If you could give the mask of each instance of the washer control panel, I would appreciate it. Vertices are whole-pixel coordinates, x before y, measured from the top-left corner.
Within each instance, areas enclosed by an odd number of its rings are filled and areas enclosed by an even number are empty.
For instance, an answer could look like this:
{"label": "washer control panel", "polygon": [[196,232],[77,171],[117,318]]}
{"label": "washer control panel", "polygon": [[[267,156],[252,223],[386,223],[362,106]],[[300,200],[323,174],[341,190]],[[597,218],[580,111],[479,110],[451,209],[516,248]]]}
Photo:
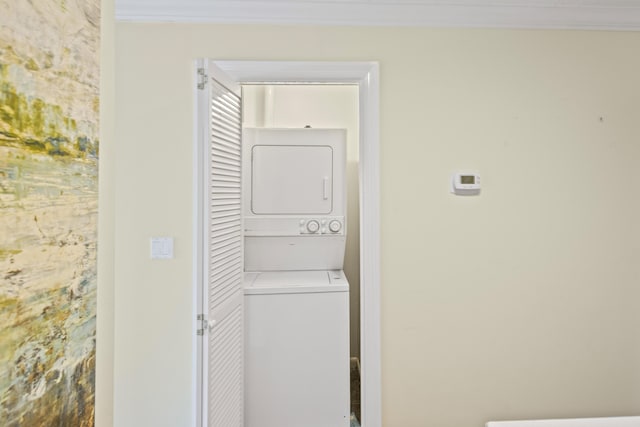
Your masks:
{"label": "washer control panel", "polygon": [[330,217],[326,218],[322,217],[320,218],[314,218],[300,219],[299,222],[300,234],[330,235],[339,235],[343,234],[344,224],[343,226],[344,218]]}

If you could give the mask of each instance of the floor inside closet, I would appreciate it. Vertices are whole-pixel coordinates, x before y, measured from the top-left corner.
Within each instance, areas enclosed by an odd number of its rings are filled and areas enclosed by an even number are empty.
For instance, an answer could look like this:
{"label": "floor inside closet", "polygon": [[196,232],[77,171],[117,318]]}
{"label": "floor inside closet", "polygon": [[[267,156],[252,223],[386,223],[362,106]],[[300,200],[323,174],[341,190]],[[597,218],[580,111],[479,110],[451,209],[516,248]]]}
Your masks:
{"label": "floor inside closet", "polygon": [[361,391],[360,376],[360,363],[358,357],[352,357],[350,363],[350,379],[351,401],[351,427],[360,427],[361,414],[360,395]]}

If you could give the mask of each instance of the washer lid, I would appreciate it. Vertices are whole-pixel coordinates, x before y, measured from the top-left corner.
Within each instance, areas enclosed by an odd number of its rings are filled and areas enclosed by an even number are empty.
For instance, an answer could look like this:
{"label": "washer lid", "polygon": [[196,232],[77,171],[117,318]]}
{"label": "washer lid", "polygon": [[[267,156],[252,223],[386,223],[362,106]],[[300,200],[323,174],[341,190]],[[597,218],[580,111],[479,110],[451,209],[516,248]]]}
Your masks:
{"label": "washer lid", "polygon": [[245,294],[265,294],[298,293],[339,292],[345,292],[349,290],[349,285],[342,270],[323,270],[319,271],[279,271],[257,272],[246,272],[244,282]]}

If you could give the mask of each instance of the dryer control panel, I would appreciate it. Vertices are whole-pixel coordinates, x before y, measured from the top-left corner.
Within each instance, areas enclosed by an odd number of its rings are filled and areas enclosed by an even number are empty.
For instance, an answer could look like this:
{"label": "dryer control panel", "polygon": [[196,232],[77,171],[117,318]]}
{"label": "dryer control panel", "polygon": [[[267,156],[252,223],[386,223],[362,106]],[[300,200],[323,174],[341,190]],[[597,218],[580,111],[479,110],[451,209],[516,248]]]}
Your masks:
{"label": "dryer control panel", "polygon": [[300,230],[300,234],[343,234],[343,219],[340,217],[321,217],[323,218],[299,219]]}
{"label": "dryer control panel", "polygon": [[309,236],[344,236],[346,231],[345,218],[342,216],[318,216],[308,217],[268,218],[245,218],[245,236],[298,236],[302,235]]}

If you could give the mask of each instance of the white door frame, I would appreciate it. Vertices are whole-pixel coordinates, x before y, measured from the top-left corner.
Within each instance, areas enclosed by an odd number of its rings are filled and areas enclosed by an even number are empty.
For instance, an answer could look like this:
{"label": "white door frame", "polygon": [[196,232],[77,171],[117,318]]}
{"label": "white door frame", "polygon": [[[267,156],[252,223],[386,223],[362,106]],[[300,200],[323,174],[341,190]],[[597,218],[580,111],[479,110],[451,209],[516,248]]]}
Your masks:
{"label": "white door frame", "polygon": [[[360,266],[361,280],[360,292],[361,370],[361,407],[363,427],[381,427],[381,356],[380,311],[380,262],[379,121],[379,73],[378,64],[374,62],[299,62],[277,61],[214,61],[215,65],[221,69],[240,84],[254,83],[265,84],[288,83],[315,83],[356,84],[359,88],[359,139]],[[199,240],[205,230],[198,230],[194,239]],[[201,257],[196,254],[196,264],[200,262]],[[203,213],[199,209],[196,214],[200,217]],[[197,271],[201,271],[201,266],[197,265]]]}

